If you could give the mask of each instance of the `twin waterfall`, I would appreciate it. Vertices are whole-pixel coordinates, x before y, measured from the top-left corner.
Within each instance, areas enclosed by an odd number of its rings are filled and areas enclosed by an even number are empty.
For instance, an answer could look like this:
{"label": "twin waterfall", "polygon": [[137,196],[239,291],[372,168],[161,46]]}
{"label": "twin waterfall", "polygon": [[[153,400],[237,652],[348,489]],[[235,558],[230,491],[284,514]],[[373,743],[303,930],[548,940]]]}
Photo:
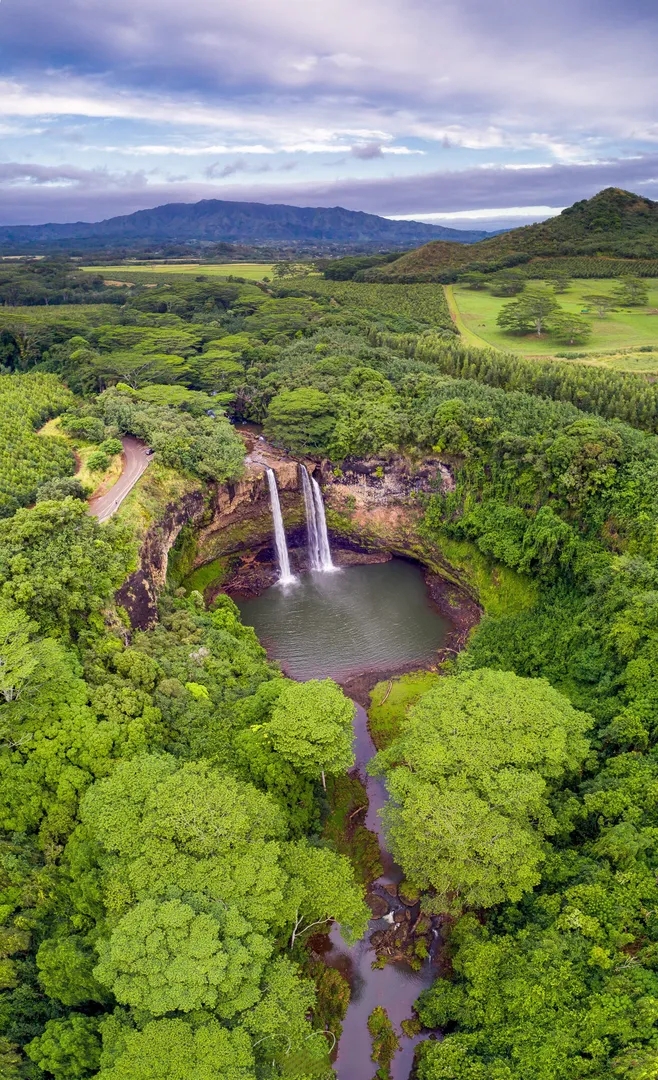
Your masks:
{"label": "twin waterfall", "polygon": [[307,525],[309,563],[312,570],[330,572],[336,569],[332,561],[327,529],[324,504],[320,487],[317,481],[309,476],[307,469],[304,465],[300,465]]}
{"label": "twin waterfall", "polygon": [[[305,465],[300,466],[307,524],[308,552],[310,569],[329,573],[337,569],[332,561],[327,529],[324,504],[320,487],[316,480],[309,475]],[[297,580],[291,571],[290,562],[275,473],[271,468],[266,469],[274,527],[275,544],[279,569],[279,584],[289,584]]]}

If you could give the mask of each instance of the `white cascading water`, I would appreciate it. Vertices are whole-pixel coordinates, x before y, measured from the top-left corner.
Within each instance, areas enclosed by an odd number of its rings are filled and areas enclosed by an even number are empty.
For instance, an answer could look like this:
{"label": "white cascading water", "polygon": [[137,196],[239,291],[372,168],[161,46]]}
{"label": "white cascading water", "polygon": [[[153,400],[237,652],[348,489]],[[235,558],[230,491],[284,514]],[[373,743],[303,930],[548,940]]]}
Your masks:
{"label": "white cascading water", "polygon": [[307,524],[310,569],[330,572],[337,569],[333,564],[328,536],[324,504],[320,487],[316,480],[310,477],[305,466],[301,465],[302,486],[304,498]]}
{"label": "white cascading water", "polygon": [[321,570],[320,543],[317,525],[317,518],[314,494],[309,475],[305,466],[301,463],[300,468],[307,526],[308,553],[310,570]]}
{"label": "white cascading water", "polygon": [[311,482],[315,499],[316,513],[316,522],[319,539],[320,557],[320,569],[325,572],[337,570],[332,560],[327,528],[324,504],[320,487],[317,481],[311,477]]}
{"label": "white cascading water", "polygon": [[295,581],[295,577],[291,572],[289,556],[276,479],[273,469],[267,468],[267,478],[269,487],[270,499],[273,520],[276,551],[279,568],[279,584],[289,584]]}

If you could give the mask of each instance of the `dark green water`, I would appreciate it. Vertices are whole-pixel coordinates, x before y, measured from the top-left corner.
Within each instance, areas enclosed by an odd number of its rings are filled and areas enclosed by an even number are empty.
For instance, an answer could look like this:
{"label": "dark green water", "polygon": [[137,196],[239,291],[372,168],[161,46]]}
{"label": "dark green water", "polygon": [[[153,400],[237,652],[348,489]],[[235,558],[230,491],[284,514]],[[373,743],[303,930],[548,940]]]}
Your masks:
{"label": "dark green water", "polygon": [[254,628],[271,657],[279,660],[287,674],[299,680],[328,676],[340,678],[366,671],[404,669],[409,663],[430,661],[445,639],[448,625],[429,600],[421,568],[402,560],[395,559],[383,564],[347,567],[335,573],[314,572],[303,575],[292,585],[272,587],[257,598],[239,602],[243,621]]}

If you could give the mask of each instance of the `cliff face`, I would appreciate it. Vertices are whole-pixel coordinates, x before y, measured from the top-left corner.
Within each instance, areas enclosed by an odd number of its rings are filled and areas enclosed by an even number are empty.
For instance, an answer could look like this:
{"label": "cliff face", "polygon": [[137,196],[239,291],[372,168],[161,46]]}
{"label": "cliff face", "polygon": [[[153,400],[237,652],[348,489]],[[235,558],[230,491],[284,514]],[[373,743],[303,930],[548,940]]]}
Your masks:
{"label": "cliff face", "polygon": [[[235,483],[209,487],[204,495],[197,491],[183,498],[179,504],[168,506],[161,520],[149,529],[140,553],[140,566],[117,594],[117,601],[126,608],[134,628],[148,628],[157,619],[157,597],[166,582],[170,553],[184,528],[188,526],[176,549],[178,567],[174,580],[185,580],[186,587],[202,589],[209,600],[221,587],[240,592],[258,591],[277,579],[266,468],[275,470],[293,567],[305,568],[306,550],[305,517],[298,462],[278,454],[261,439],[248,436],[245,476]],[[412,469],[404,459],[345,462],[342,472],[307,461],[306,466],[324,485],[328,525],[337,562],[380,561],[396,554],[414,558],[455,585],[462,585],[460,578],[437,551],[420,538],[417,527],[423,512],[414,497],[416,493],[450,488],[453,482],[449,469],[439,459],[431,458]]]}
{"label": "cliff face", "polygon": [[[157,598],[166,583],[170,554],[185,527],[191,527],[195,533],[188,559],[191,568],[200,566],[223,555],[231,555],[255,545],[270,544],[271,520],[266,468],[271,467],[276,472],[286,524],[302,524],[303,508],[299,491],[299,467],[296,461],[276,457],[264,448],[250,451],[246,461],[245,476],[239,481],[222,485],[209,485],[205,492],[195,491],[183,497],[180,502],[168,505],[159,521],[148,529],[140,550],[139,567],[127,580],[116,595],[117,603],[125,608],[134,628],[145,629],[157,622]],[[309,462],[309,472],[318,467]]]}

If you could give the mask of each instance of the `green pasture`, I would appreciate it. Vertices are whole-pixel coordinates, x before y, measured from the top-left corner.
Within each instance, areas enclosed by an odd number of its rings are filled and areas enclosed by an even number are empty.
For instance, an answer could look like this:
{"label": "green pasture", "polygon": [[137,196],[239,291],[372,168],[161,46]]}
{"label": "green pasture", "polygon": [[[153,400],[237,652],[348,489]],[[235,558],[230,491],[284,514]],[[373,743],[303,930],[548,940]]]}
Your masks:
{"label": "green pasture", "polygon": [[135,279],[135,283],[145,282],[145,275],[155,275],[155,280],[162,279],[162,275],[169,275],[177,277],[216,276],[222,277],[235,276],[250,280],[262,280],[264,276],[272,276],[273,263],[244,263],[209,264],[193,263],[174,264],[170,263],[158,263],[128,264],[100,266],[83,266],[82,270],[120,281],[127,281]]}
{"label": "green pasture", "polygon": [[[521,337],[502,332],[495,323],[502,306],[510,299],[492,296],[487,290],[475,291],[458,285],[446,287],[447,298],[457,325],[466,344],[492,346],[498,349],[531,357],[546,357],[561,353],[575,352],[590,355],[593,361],[618,370],[642,372],[658,371],[658,279],[646,279],[649,286],[649,304],[645,307],[621,309],[609,312],[604,318],[599,318],[590,305],[586,315],[591,321],[593,333],[587,345],[570,348],[556,344],[547,334],[540,338],[532,334]],[[588,306],[583,297],[589,293],[610,294],[619,282],[608,279],[581,279],[575,280],[566,293],[558,295],[559,304],[569,313],[582,313]],[[655,359],[651,353],[627,356],[625,351],[651,345],[656,347]]]}

